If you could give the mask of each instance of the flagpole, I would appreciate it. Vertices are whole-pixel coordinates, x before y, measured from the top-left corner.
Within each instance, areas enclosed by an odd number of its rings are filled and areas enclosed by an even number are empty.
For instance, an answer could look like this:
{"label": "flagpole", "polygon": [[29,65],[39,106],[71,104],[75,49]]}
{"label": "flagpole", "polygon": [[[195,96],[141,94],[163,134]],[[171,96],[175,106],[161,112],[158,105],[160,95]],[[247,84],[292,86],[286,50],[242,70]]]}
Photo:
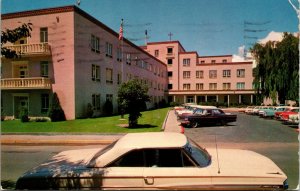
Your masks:
{"label": "flagpole", "polygon": [[121,24],[119,34],[119,40],[121,40],[121,83],[124,83],[124,68],[123,63],[125,59],[124,60],[124,55],[123,50],[124,52],[123,47],[124,47],[123,32],[123,19],[121,19]]}

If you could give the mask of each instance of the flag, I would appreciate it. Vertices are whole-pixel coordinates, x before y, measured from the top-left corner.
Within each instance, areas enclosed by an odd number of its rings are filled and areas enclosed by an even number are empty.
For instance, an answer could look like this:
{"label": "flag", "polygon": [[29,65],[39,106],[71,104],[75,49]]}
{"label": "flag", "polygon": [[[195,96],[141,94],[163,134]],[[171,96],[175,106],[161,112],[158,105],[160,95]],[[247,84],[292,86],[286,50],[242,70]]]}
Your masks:
{"label": "flag", "polygon": [[119,40],[122,40],[123,38],[123,20],[122,18],[119,32]]}

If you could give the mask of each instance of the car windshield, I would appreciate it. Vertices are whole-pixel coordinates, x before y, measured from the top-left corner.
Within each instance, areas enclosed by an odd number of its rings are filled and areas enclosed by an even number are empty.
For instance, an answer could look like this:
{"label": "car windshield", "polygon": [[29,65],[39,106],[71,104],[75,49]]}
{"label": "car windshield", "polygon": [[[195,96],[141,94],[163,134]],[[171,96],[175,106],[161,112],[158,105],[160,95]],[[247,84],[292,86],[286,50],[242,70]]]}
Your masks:
{"label": "car windshield", "polygon": [[200,167],[204,167],[208,166],[211,162],[211,157],[207,151],[199,146],[199,145],[192,140],[190,139],[188,139],[188,141],[184,148],[187,152],[188,153],[194,158],[199,165]]}
{"label": "car windshield", "polygon": [[95,163],[96,159],[108,151],[112,149],[117,142],[119,140],[117,140],[115,141],[104,148],[102,149],[100,149],[100,151],[96,153],[90,161],[88,165],[86,166],[90,167],[94,167],[95,165]]}

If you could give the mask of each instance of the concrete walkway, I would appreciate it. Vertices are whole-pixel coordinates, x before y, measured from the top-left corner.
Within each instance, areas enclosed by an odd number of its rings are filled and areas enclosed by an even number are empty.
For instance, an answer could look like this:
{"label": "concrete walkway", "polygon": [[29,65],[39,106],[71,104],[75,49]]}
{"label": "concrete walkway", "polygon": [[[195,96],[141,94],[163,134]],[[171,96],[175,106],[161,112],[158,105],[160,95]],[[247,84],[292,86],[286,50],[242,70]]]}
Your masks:
{"label": "concrete walkway", "polygon": [[[1,138],[1,144],[17,144],[21,145],[24,144],[31,145],[29,144],[50,145],[48,144],[55,145],[79,145],[86,144],[84,145],[91,144],[109,144],[123,136],[124,134],[86,134],[75,134],[71,135],[66,133],[61,134],[59,133],[50,133],[48,134],[29,134],[31,135],[25,134],[2,134],[0,140]],[[162,128],[166,132],[176,132],[180,133],[182,130],[178,122],[174,110],[169,110],[168,115],[167,115]]]}

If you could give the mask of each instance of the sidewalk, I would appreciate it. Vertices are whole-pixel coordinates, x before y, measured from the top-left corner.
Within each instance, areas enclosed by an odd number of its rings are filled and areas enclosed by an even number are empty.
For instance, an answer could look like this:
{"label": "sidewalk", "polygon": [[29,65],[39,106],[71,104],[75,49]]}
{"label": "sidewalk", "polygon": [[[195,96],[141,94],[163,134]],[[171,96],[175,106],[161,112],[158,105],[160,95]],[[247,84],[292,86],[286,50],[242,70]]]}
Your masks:
{"label": "sidewalk", "polygon": [[[49,144],[54,145],[76,145],[99,144],[109,144],[123,136],[125,134],[71,134],[73,135],[67,134],[61,134],[57,133],[57,134],[50,133],[48,134],[5,134],[1,135],[1,144],[9,145],[14,144],[20,144],[18,145],[24,144],[28,145],[33,144],[45,145]],[[162,129],[166,132],[181,132],[182,130],[180,127],[175,115],[174,110],[169,110],[163,125]]]}

